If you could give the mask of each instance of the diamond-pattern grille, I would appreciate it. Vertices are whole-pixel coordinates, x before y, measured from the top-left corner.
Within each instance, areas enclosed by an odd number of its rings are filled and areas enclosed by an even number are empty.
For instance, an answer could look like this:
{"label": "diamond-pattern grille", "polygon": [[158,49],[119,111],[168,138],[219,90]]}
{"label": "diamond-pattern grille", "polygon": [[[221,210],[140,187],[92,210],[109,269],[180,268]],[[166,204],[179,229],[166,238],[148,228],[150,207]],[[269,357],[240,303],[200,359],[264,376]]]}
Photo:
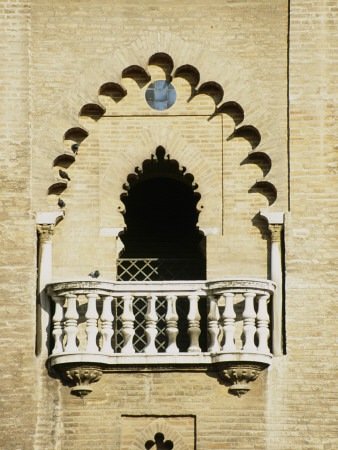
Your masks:
{"label": "diamond-pattern grille", "polygon": [[[135,334],[133,340],[134,349],[138,353],[142,353],[147,344],[145,331],[146,325],[145,317],[147,310],[147,297],[136,297],[133,301],[133,312],[135,316],[135,320],[134,324]],[[178,322],[177,324],[179,332],[177,338],[177,346],[181,352],[186,352],[189,346],[190,340],[188,333],[188,321],[187,317],[189,310],[189,302],[188,298],[179,298],[176,303],[176,308],[178,316]],[[165,352],[167,346],[166,323],[167,302],[165,297],[158,297],[156,301],[157,325],[156,323],[158,333],[155,340],[156,347],[159,352]],[[115,352],[120,353],[123,346],[122,319],[123,309],[123,303],[122,299],[117,299],[115,305],[115,314],[116,319],[114,323],[115,328],[114,339],[114,348]],[[199,303],[199,309],[201,317],[200,325],[201,329],[200,344],[202,351],[206,351],[207,345],[207,326],[206,299],[201,299]]]}
{"label": "diamond-pattern grille", "polygon": [[181,280],[202,279],[205,277],[203,263],[195,259],[151,258],[135,258],[133,259],[121,258],[117,260],[117,281],[150,281],[173,280]]}
{"label": "diamond-pattern grille", "polygon": [[[138,297],[133,299],[133,312],[135,316],[134,328],[135,332],[133,343],[135,349],[137,353],[143,352],[147,344],[147,341],[145,332],[146,324],[145,317],[147,310],[147,301],[146,297]],[[165,319],[166,311],[166,299],[161,297],[156,300],[156,312],[158,317],[157,322],[157,327],[158,333],[155,341],[158,352],[164,352],[167,344],[166,339],[166,323]],[[119,353],[123,346],[122,319],[123,309],[123,303],[122,299],[118,299],[116,307],[115,336],[115,351]]]}
{"label": "diamond-pattern grille", "polygon": [[142,352],[147,343],[146,339],[145,330],[145,320],[144,318],[146,314],[147,308],[147,302],[145,298],[140,297],[134,299],[133,304],[133,312],[135,316],[135,320],[134,324],[135,334],[133,341],[135,350],[138,352]]}

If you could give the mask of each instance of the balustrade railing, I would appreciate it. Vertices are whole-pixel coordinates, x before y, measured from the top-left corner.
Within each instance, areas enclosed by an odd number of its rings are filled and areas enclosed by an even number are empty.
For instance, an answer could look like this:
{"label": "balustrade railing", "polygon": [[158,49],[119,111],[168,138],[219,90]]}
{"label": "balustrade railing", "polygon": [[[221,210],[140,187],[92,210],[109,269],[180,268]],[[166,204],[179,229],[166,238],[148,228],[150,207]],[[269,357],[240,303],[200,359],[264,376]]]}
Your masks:
{"label": "balustrade railing", "polygon": [[269,321],[268,304],[275,285],[270,280],[248,279],[224,279],[215,281],[115,282],[90,280],[53,283],[48,285],[48,292],[55,306],[52,319],[54,343],[50,359],[66,356],[69,363],[77,354],[89,362],[95,355],[103,357],[99,361],[109,364],[113,361],[108,357],[121,357],[136,358],[138,363],[151,361],[150,356],[163,355],[178,358],[199,355],[198,363],[209,362],[214,355],[241,355],[245,354],[270,356],[269,339]]}

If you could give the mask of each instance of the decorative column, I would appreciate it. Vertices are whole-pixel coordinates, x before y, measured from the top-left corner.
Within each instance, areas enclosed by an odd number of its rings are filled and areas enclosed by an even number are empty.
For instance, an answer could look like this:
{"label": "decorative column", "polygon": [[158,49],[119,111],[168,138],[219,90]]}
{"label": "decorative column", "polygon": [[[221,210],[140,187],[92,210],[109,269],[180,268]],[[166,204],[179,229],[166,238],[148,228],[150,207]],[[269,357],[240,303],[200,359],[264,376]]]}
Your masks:
{"label": "decorative column", "polygon": [[272,339],[273,353],[275,356],[279,356],[283,354],[282,343],[282,295],[283,297],[282,288],[282,266],[281,243],[282,224],[272,224],[268,227],[271,232],[271,278],[276,284],[276,290],[274,294],[272,313]]}
{"label": "decorative column", "polygon": [[133,346],[133,339],[135,332],[134,327],[134,323],[135,317],[133,313],[132,303],[133,301],[133,296],[127,295],[122,297],[124,304],[124,308],[123,313],[121,317],[122,321],[122,332],[124,340],[124,344],[122,350],[121,348],[121,353],[128,354],[134,354],[135,350]]}
{"label": "decorative column", "polygon": [[245,302],[245,308],[243,312],[244,325],[243,328],[245,338],[245,342],[243,347],[243,351],[248,352],[256,352],[257,348],[254,342],[254,339],[256,331],[255,321],[256,317],[256,313],[254,307],[254,300],[256,293],[252,291],[244,292]]}
{"label": "decorative column", "polygon": [[92,353],[98,352],[98,347],[96,341],[98,330],[97,324],[98,316],[96,305],[96,301],[99,296],[95,293],[90,293],[86,295],[88,301],[87,310],[85,316],[87,320],[86,332],[87,336],[87,340],[86,351]]}
{"label": "decorative column", "polygon": [[37,213],[37,219],[36,217],[38,238],[38,266],[37,270],[38,274],[38,280],[37,291],[39,300],[37,312],[37,354],[47,358],[50,345],[50,328],[51,324],[50,317],[51,313],[50,306],[50,302],[45,288],[46,284],[52,281],[52,236],[54,233],[54,226],[63,218],[64,212],[62,211],[57,212]]}
{"label": "decorative column", "polygon": [[77,334],[78,332],[77,323],[79,316],[77,309],[77,295],[71,294],[64,294],[67,299],[67,310],[65,316],[65,334],[67,338],[67,342],[65,348],[65,353],[71,353],[78,352],[78,349],[76,341]]}
{"label": "decorative column", "polygon": [[115,352],[112,348],[111,340],[114,333],[112,327],[114,319],[114,315],[112,314],[111,305],[113,300],[113,296],[103,296],[103,304],[101,316],[101,326],[102,342],[101,353],[108,354],[112,354]]}
{"label": "decorative column", "polygon": [[224,345],[222,349],[223,352],[232,352],[236,351],[236,348],[234,340],[235,326],[235,321],[236,315],[234,309],[233,303],[234,299],[234,293],[230,292],[226,292],[222,295],[225,297],[225,306],[224,311],[222,316],[223,322],[223,327],[225,339]]}
{"label": "decorative column", "polygon": [[284,218],[284,212],[267,212],[261,211],[259,214],[267,220],[271,234],[270,263],[270,279],[276,283],[276,289],[273,296],[272,313],[272,352],[274,356],[279,356],[283,355],[283,341],[282,334],[283,312],[283,283],[282,260],[281,235],[283,230]]}
{"label": "decorative column", "polygon": [[54,339],[55,344],[52,353],[53,354],[63,353],[63,312],[64,296],[55,296],[54,294],[52,298],[55,304],[55,313],[53,317],[53,330],[52,332]]}
{"label": "decorative column", "polygon": [[167,304],[166,325],[167,323],[166,332],[168,339],[168,345],[165,353],[175,354],[180,353],[176,343],[176,339],[178,334],[178,326],[177,328],[178,316],[176,310],[176,303],[177,297],[173,295],[166,296]]}
{"label": "decorative column", "polygon": [[157,349],[155,344],[155,340],[158,333],[157,328],[157,319],[156,306],[157,296],[153,295],[149,295],[147,298],[147,311],[145,317],[145,325],[146,323],[145,333],[147,341],[147,344],[144,350],[145,353],[149,354],[153,354],[157,353]]}
{"label": "decorative column", "polygon": [[43,224],[37,225],[38,237],[38,291],[39,299],[37,323],[37,350],[38,354],[42,353],[44,357],[48,355],[48,349],[50,346],[50,318],[51,312],[50,303],[45,288],[46,284],[51,281],[52,277],[52,236],[54,232],[54,224]]}
{"label": "decorative column", "polygon": [[200,321],[201,317],[199,313],[198,307],[199,295],[190,295],[188,297],[190,304],[189,313],[187,317],[188,321],[188,333],[190,337],[190,345],[187,352],[200,352],[201,350],[199,343],[199,337],[201,332],[200,327]]}
{"label": "decorative column", "polygon": [[269,328],[268,329],[269,320],[269,316],[267,310],[267,305],[269,298],[269,294],[265,294],[261,295],[258,295],[258,301],[257,324],[258,346],[257,352],[270,354],[270,350],[268,346]]}
{"label": "decorative column", "polygon": [[219,352],[220,348],[218,340],[219,330],[219,311],[217,298],[214,296],[209,296],[209,305],[208,324],[208,328],[210,339],[210,344],[208,348],[208,352],[214,353]]}

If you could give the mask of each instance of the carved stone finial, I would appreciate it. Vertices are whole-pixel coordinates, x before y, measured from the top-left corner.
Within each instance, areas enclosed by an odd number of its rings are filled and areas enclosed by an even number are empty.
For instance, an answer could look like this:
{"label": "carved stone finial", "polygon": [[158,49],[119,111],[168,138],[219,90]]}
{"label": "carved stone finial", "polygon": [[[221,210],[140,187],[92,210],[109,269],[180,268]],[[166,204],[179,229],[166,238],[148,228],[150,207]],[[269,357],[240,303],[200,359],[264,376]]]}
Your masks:
{"label": "carved stone finial", "polygon": [[281,238],[282,225],[278,224],[270,224],[269,227],[270,233],[271,231],[271,236],[272,242],[280,242]]}
{"label": "carved stone finial", "polygon": [[260,373],[266,366],[261,364],[255,363],[243,362],[233,363],[229,363],[222,367],[219,372],[220,377],[225,380],[233,384],[229,388],[229,393],[236,395],[239,397],[248,392],[251,388],[248,383],[257,379]]}
{"label": "carved stone finial", "polygon": [[89,385],[100,380],[102,373],[102,368],[95,366],[81,366],[69,367],[59,368],[57,369],[60,373],[65,382],[70,383],[76,385],[71,388],[72,394],[79,396],[82,398],[92,392],[92,387]]}
{"label": "carved stone finial", "polygon": [[50,241],[54,232],[54,224],[38,224],[37,226],[37,230],[39,234],[39,238],[41,242],[43,242]]}

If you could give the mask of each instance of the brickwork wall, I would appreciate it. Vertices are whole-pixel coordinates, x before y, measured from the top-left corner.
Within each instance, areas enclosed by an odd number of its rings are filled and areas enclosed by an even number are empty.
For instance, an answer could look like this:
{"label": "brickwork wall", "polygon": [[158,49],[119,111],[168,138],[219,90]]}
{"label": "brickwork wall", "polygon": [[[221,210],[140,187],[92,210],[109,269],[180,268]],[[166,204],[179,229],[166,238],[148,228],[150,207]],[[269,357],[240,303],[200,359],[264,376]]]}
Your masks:
{"label": "brickwork wall", "polygon": [[36,274],[35,229],[34,220],[31,209],[31,169],[29,107],[29,60],[28,51],[29,39],[30,1],[11,2],[0,1],[0,47],[2,56],[0,64],[0,76],[1,80],[0,97],[1,120],[0,127],[0,247],[0,311],[1,393],[0,397],[1,425],[0,448],[23,448],[22,436],[25,435],[26,448],[32,448],[36,407],[35,400],[36,386],[35,381],[37,374],[34,354],[35,338],[35,278]]}
{"label": "brickwork wall", "polygon": [[287,343],[288,355],[273,367],[274,376],[269,379],[270,390],[269,448],[277,448],[283,441],[283,448],[302,449],[332,449],[338,446],[337,421],[337,375],[334,369],[337,365],[337,331],[333,318],[337,316],[337,304],[335,300],[337,289],[337,155],[335,146],[337,98],[337,41],[334,37],[337,33],[337,5],[329,1],[317,1],[311,2],[291,1],[290,54],[290,178],[291,210],[286,223],[286,299]]}
{"label": "brickwork wall", "polygon": [[[337,270],[336,266],[337,160],[334,150],[337,62],[335,43],[337,7],[330,0],[290,1],[290,189],[288,193],[287,122],[287,50],[288,4],[287,0],[238,2],[218,0],[211,2],[110,0],[47,3],[41,0],[24,1],[0,1],[0,14],[4,24],[0,46],[7,56],[0,65],[2,87],[0,91],[1,125],[1,282],[1,424],[0,447],[6,449],[118,449],[132,441],[131,416],[144,416],[143,425],[135,425],[137,440],[152,422],[147,439],[154,439],[154,433],[161,430],[167,439],[191,439],[192,417],[196,423],[195,436],[197,449],[337,449],[337,349],[336,314]],[[262,373],[248,394],[240,399],[232,397],[213,372],[144,373],[105,373],[91,395],[83,400],[69,394],[69,387],[46,373],[45,356],[35,357],[35,324],[36,242],[34,216],[37,211],[56,211],[56,195],[47,195],[48,188],[59,179],[52,162],[75,142],[63,137],[68,130],[83,125],[90,135],[83,141],[76,161],[66,169],[72,180],[62,195],[67,203],[65,220],[58,225],[54,236],[54,278],[76,277],[103,263],[104,276],[114,278],[111,257],[116,254],[115,238],[100,235],[100,228],[124,226],[116,209],[106,214],[111,189],[119,196],[121,181],[161,144],[175,151],[174,142],[183,135],[185,144],[175,150],[186,154],[187,170],[197,164],[189,153],[192,147],[209,158],[202,140],[213,141],[216,157],[207,161],[211,183],[219,183],[219,150],[223,144],[223,214],[215,204],[210,216],[225,235],[208,236],[209,277],[238,274],[245,267],[251,274],[266,277],[268,259],[266,228],[255,214],[272,200],[270,190],[262,194],[251,185],[264,175],[277,187],[277,199],[271,209],[287,211],[289,193],[291,211],[287,213],[285,235],[287,356],[275,358],[269,370]],[[202,94],[189,102],[179,103],[161,117],[119,117],[136,109],[145,116],[149,110],[143,99],[144,91],[121,72],[134,63],[149,71],[154,80],[158,75],[156,67],[148,68],[148,58],[159,50],[172,56],[175,68],[187,63],[199,70],[201,82],[217,81],[224,90],[223,101],[234,100],[244,109],[244,124],[258,128],[262,140],[257,148],[271,157],[271,172],[267,158],[254,165],[246,158],[254,142],[241,137],[225,140],[234,123],[225,113],[208,120],[200,114],[210,114],[216,105],[210,96]],[[116,105],[98,91],[102,84],[110,82],[122,83],[129,94]],[[106,108],[106,117],[98,121],[78,113],[84,105],[99,102]],[[140,141],[140,158],[133,162],[134,141],[127,137],[128,127],[146,129]],[[208,195],[208,176],[191,169],[201,190],[203,204]],[[190,84],[178,77],[174,80],[179,95],[187,96]],[[112,152],[124,152],[118,168],[107,164]],[[181,120],[176,114],[197,115],[198,133],[192,134],[191,116]],[[164,418],[151,421],[148,416],[178,416],[176,427]],[[200,218],[206,228],[212,223],[207,209]],[[163,132],[148,129],[160,120]],[[116,147],[124,136],[126,148]]]}
{"label": "brickwork wall", "polygon": [[[127,439],[138,444],[136,448],[142,449],[147,440],[154,439],[154,432],[162,432],[166,439],[172,439],[177,445],[173,449],[186,450],[191,448],[182,445],[182,439],[191,442],[191,423],[183,416],[196,415],[196,449],[231,449],[266,448],[266,375],[262,375],[252,387],[252,391],[240,400],[228,394],[226,386],[218,381],[216,373],[182,372],[184,373],[126,373],[104,374],[99,383],[93,385],[94,391],[83,400],[70,395],[68,387],[61,387],[62,403],[62,416],[63,428],[60,439],[62,449],[80,448],[88,450],[94,448],[101,449],[119,450]],[[178,415],[176,427],[171,420],[163,417],[161,421],[167,425],[167,434],[158,422],[155,427],[148,429],[150,419],[144,418],[142,425],[134,426],[133,440],[127,417],[135,415],[169,416]]]}

